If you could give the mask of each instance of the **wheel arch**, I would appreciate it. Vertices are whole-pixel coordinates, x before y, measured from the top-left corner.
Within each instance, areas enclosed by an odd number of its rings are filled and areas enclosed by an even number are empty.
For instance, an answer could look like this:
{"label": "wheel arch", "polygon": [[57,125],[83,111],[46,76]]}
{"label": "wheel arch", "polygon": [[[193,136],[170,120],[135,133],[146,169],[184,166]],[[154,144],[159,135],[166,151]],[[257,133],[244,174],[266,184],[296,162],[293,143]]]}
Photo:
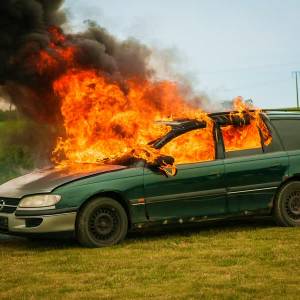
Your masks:
{"label": "wheel arch", "polygon": [[272,214],[274,210],[275,201],[278,195],[284,186],[290,182],[295,181],[300,181],[300,173],[296,173],[286,178],[280,184],[277,188],[272,200]]}
{"label": "wheel arch", "polygon": [[[285,206],[287,205],[282,205],[282,201],[286,200],[282,200],[280,196],[281,194],[289,184],[297,183],[299,187],[300,181],[300,173],[296,173],[291,176],[287,177],[279,186],[273,199],[272,215],[277,224],[280,226],[288,227],[289,226],[300,226],[300,223],[292,217],[288,216],[287,218],[287,213],[289,216],[289,213],[285,210],[289,209]],[[293,212],[289,211],[293,214],[295,213]]]}
{"label": "wheel arch", "polygon": [[[128,228],[131,228],[131,224],[132,224],[131,220],[131,216],[129,207],[128,203],[125,199],[121,193],[114,191],[103,191],[95,194],[86,199],[78,208],[78,212],[79,212],[91,201],[96,198],[102,197],[106,197],[111,198],[117,201],[124,209],[127,215],[128,221]],[[76,222],[77,223],[78,214],[77,213]]]}
{"label": "wheel arch", "polygon": [[292,175],[285,178],[286,179],[282,181],[278,188],[276,192],[276,194],[280,191],[283,186],[292,181],[300,181],[300,173],[296,173]]}

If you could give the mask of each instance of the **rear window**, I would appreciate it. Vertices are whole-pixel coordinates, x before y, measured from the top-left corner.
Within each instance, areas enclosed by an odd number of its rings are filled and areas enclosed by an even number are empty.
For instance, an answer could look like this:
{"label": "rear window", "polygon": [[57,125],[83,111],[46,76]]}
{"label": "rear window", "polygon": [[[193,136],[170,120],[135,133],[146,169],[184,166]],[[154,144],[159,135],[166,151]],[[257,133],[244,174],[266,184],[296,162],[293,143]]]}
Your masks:
{"label": "rear window", "polygon": [[295,150],[300,149],[300,118],[299,120],[295,119],[291,120],[286,119],[284,120],[272,120],[272,124],[276,129],[283,143],[284,148],[287,150]]}

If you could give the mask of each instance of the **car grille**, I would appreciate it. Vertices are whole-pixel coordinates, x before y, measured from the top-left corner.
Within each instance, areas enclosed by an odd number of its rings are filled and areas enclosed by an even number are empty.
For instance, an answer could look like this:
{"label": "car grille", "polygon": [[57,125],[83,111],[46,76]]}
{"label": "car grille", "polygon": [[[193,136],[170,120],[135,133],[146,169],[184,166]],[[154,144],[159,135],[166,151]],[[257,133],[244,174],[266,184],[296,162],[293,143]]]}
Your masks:
{"label": "car grille", "polygon": [[10,214],[15,212],[18,205],[21,199],[9,198],[0,197],[0,213],[6,213]]}

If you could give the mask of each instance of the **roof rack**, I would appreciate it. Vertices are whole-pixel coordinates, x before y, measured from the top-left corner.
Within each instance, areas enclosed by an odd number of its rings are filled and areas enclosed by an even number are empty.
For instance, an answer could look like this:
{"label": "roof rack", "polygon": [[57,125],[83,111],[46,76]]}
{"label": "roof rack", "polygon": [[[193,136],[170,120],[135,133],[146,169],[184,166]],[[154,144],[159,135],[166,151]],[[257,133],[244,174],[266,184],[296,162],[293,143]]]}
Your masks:
{"label": "roof rack", "polygon": [[[223,126],[229,125],[240,126],[249,124],[251,120],[251,115],[246,112],[242,112],[242,117],[234,112],[229,112],[213,113],[208,115],[213,121],[216,124]],[[198,129],[202,128],[206,128],[208,122],[195,119],[175,119],[170,121],[166,120],[167,121],[156,121],[155,123],[164,125],[169,126],[174,130]]]}
{"label": "roof rack", "polygon": [[169,126],[173,129],[172,130],[180,130],[186,131],[184,130],[198,129],[205,128],[207,124],[206,121],[204,121],[193,119],[174,119],[176,120],[168,121],[156,121],[155,123],[164,125]]}
{"label": "roof rack", "polygon": [[271,112],[275,111],[276,113],[276,111],[287,112],[295,112],[293,111],[298,112],[300,111],[300,108],[287,108],[285,109],[265,109],[262,111],[267,112]]}
{"label": "roof rack", "polygon": [[168,121],[161,120],[155,121],[156,124],[160,124],[173,127],[180,126],[181,126],[186,123],[188,123],[192,121],[191,119],[185,119],[183,120],[177,119]]}

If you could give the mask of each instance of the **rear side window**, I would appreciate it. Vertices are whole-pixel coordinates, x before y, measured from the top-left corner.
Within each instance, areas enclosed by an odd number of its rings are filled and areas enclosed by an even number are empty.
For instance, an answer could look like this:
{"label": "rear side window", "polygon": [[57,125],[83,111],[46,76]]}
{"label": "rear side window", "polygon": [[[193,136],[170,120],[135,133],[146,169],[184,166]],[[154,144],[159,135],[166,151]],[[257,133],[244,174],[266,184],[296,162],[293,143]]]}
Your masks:
{"label": "rear side window", "polygon": [[280,140],[276,131],[274,128],[273,124],[268,121],[268,125],[270,130],[271,130],[272,138],[271,142],[267,145],[264,145],[264,151],[265,153],[278,152],[283,150]]}
{"label": "rear side window", "polygon": [[225,151],[225,157],[230,158],[244,156],[259,154],[263,153],[261,143],[261,139],[259,131],[255,124],[250,124],[248,125],[238,127],[231,125],[221,127],[221,129]]}
{"label": "rear side window", "polygon": [[287,150],[295,150],[299,149],[300,151],[300,119],[298,120],[296,119],[290,120],[284,119],[286,120],[272,120],[272,124],[276,129],[283,143],[284,148]]}
{"label": "rear side window", "polygon": [[249,149],[261,148],[261,139],[258,128],[254,125],[250,124],[250,125],[241,126],[239,127],[231,125],[225,126],[221,128],[225,150],[226,152],[235,151],[239,151]]}

